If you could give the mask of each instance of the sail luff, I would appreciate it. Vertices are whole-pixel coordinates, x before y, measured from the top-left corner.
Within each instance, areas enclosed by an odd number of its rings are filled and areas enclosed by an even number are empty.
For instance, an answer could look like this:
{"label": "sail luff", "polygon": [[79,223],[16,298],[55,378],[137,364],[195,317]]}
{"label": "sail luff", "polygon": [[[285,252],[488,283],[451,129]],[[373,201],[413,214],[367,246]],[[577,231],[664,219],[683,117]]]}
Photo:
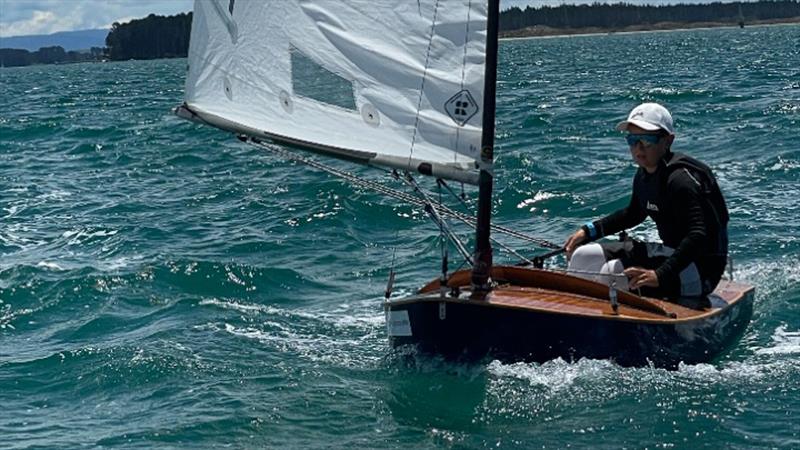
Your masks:
{"label": "sail luff", "polygon": [[493,178],[492,174],[496,102],[496,84],[498,40],[499,0],[489,0],[488,5],[487,30],[482,131],[480,161],[478,210],[477,214],[475,262],[472,272],[472,284],[476,290],[485,291],[489,289],[488,284],[492,263],[492,249],[490,239],[491,217],[491,209]]}

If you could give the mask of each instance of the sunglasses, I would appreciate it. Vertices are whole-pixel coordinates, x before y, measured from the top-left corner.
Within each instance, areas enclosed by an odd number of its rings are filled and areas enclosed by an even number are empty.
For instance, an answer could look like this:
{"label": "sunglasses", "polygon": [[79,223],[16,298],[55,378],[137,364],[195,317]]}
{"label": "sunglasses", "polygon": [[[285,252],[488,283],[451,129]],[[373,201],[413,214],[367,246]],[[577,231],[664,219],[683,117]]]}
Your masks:
{"label": "sunglasses", "polygon": [[637,143],[641,141],[645,147],[651,146],[657,144],[661,139],[662,135],[646,134],[627,134],[625,138],[629,146],[633,147],[637,145]]}

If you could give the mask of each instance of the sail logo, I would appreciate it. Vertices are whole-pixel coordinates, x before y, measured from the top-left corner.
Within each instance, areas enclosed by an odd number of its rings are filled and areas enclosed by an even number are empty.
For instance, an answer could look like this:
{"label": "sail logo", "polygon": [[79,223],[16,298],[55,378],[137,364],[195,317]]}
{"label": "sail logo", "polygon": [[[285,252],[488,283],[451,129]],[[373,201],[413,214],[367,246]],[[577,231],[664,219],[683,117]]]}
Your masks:
{"label": "sail logo", "polygon": [[468,90],[462,90],[453,96],[445,103],[444,108],[450,118],[460,126],[464,126],[479,110],[478,105]]}

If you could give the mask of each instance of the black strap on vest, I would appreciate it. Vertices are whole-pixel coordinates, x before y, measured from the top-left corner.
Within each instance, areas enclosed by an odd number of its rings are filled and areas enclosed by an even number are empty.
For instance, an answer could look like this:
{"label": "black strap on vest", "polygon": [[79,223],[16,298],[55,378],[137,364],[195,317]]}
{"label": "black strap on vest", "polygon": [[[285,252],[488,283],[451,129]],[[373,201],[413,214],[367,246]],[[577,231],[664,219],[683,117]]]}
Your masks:
{"label": "black strap on vest", "polygon": [[683,168],[688,169],[691,175],[696,176],[700,185],[704,200],[712,213],[716,222],[717,230],[721,231],[725,229],[729,220],[729,213],[723,196],[716,180],[710,168],[701,162],[691,157],[681,153],[674,152],[672,158],[666,163],[667,171],[667,178],[676,170]]}

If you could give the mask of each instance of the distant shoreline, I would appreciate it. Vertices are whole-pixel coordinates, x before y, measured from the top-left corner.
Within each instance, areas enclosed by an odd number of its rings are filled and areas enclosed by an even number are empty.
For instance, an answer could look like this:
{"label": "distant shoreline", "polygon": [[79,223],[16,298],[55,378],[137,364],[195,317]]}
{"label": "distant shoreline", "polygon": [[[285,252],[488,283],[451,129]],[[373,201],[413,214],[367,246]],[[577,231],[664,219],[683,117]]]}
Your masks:
{"label": "distant shoreline", "polygon": [[[615,28],[588,27],[584,28],[556,28],[545,26],[536,26],[501,32],[500,39],[505,40],[539,38],[581,36],[589,36],[673,31],[724,28],[739,28],[739,24],[728,22],[694,22],[690,23],[666,22]],[[800,24],[800,17],[784,19],[774,19],[746,22],[745,27],[772,25],[785,25]]]}

